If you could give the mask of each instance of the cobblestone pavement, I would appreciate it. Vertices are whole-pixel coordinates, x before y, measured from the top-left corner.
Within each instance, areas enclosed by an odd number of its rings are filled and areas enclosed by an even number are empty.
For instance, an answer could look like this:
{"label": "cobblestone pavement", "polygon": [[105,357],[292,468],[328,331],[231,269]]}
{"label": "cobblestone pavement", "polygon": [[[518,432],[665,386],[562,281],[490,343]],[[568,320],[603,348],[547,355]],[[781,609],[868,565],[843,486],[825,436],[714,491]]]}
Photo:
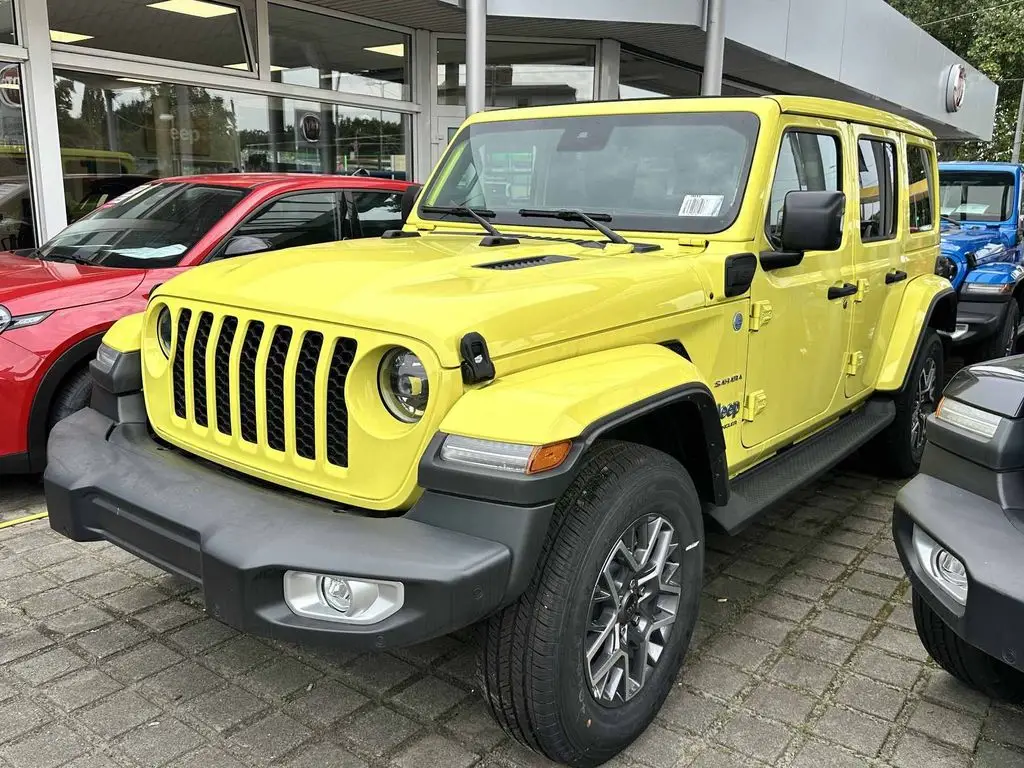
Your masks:
{"label": "cobblestone pavement", "polygon": [[[450,768],[548,765],[504,737],[474,692],[475,656],[467,637],[450,637],[395,653],[364,656],[277,644],[242,635],[204,616],[201,600],[188,586],[106,544],[74,545],[52,533],[44,520],[0,530],[0,766],[7,768],[162,766],[201,768],[240,766]],[[836,767],[857,766],[1024,767],[1024,712],[994,703],[960,686],[928,660],[914,633],[907,585],[888,534],[894,485],[845,469],[787,499],[763,523],[739,538],[709,540],[707,585],[698,632],[679,681],[655,724],[614,765],[651,768],[753,766]],[[0,492],[0,521],[43,509],[38,483],[22,482]]]}

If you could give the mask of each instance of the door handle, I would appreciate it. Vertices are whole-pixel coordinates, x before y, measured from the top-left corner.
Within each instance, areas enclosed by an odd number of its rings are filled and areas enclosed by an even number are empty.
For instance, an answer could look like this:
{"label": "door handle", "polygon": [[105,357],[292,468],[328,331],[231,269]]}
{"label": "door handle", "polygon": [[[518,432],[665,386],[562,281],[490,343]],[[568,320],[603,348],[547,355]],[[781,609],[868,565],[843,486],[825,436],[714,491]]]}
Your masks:
{"label": "door handle", "polygon": [[906,280],[908,275],[905,271],[895,270],[886,274],[885,279],[885,284],[892,284]]}
{"label": "door handle", "polygon": [[857,293],[858,288],[856,284],[846,283],[841,286],[829,286],[827,295],[829,300],[834,300],[840,298],[851,296]]}

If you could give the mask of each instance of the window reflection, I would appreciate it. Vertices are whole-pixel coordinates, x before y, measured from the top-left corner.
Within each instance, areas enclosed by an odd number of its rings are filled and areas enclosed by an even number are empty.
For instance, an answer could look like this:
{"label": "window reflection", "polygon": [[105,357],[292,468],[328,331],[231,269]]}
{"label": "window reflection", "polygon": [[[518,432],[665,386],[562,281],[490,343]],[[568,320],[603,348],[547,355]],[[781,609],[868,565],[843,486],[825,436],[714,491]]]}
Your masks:
{"label": "window reflection", "polygon": [[[346,173],[365,172],[372,175],[404,178],[408,167],[408,118],[401,114],[196,87],[58,70],[55,79],[60,139],[66,174],[96,179],[124,176],[147,178],[222,172],[293,172]],[[67,191],[69,212],[97,190],[76,187]]]}
{"label": "window reflection", "polygon": [[[595,50],[593,46],[536,42],[513,42],[488,40],[486,48],[487,63],[486,68],[485,104],[489,107],[517,107],[589,101],[594,98],[595,68]],[[464,39],[438,39],[437,47],[438,104],[465,105],[466,73],[466,48]]]}
{"label": "window reflection", "polygon": [[271,45],[271,78],[278,82],[392,99],[410,100],[409,78],[410,37],[402,33],[288,7],[271,4],[269,10]]}
{"label": "window reflection", "polygon": [[700,74],[696,71],[672,64],[625,49],[620,54],[619,95],[620,99],[670,97],[674,98],[700,95]]}
{"label": "window reflection", "polygon": [[[48,0],[50,35],[53,42],[103,50],[252,72],[252,45],[248,45],[244,34],[243,14],[251,31],[254,14],[254,0],[196,0],[163,2],[128,0]],[[3,8],[0,4],[0,33],[2,33]]]}

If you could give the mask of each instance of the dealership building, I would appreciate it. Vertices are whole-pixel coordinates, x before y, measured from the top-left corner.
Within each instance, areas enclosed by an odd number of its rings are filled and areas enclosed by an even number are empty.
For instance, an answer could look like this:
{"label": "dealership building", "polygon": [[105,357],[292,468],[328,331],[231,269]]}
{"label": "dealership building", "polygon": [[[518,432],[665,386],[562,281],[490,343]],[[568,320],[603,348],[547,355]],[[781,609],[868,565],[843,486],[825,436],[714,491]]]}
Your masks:
{"label": "dealership building", "polygon": [[714,68],[715,89],[725,95],[795,93],[851,100],[905,114],[947,138],[990,139],[998,87],[881,0],[718,0],[722,15],[709,19],[708,0],[285,0],[0,0],[0,248],[26,247],[45,239],[110,191],[96,180],[234,171],[358,172],[423,180],[466,114],[467,90],[471,103],[492,108],[627,98],[688,97],[701,94],[707,42],[722,54],[722,78]]}

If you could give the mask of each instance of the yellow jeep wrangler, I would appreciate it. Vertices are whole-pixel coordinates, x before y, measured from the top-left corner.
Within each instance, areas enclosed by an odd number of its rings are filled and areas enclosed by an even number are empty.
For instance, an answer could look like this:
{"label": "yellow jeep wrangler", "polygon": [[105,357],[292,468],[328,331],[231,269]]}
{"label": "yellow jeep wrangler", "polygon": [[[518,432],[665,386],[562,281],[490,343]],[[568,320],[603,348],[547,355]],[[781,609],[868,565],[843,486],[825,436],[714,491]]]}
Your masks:
{"label": "yellow jeep wrangler", "polygon": [[156,291],[146,311],[113,326],[91,367],[96,384],[92,406],[59,424],[50,438],[46,490],[52,528],[77,541],[105,539],[201,586],[209,614],[243,631],[294,641],[377,650],[416,643],[480,622],[483,695],[507,733],[549,757],[576,766],[598,765],[624,748],[651,722],[677,676],[697,618],[707,529],[737,533],[783,496],[867,443],[882,469],[900,476],[915,472],[924,446],[924,423],[942,384],[943,336],[954,327],[955,299],[949,283],[934,274],[939,238],[933,135],[920,125],[874,109],[812,98],[777,96],[597,103],[482,113],[466,121],[418,197],[406,226],[376,240],[328,244],[214,263],[179,276]]}

